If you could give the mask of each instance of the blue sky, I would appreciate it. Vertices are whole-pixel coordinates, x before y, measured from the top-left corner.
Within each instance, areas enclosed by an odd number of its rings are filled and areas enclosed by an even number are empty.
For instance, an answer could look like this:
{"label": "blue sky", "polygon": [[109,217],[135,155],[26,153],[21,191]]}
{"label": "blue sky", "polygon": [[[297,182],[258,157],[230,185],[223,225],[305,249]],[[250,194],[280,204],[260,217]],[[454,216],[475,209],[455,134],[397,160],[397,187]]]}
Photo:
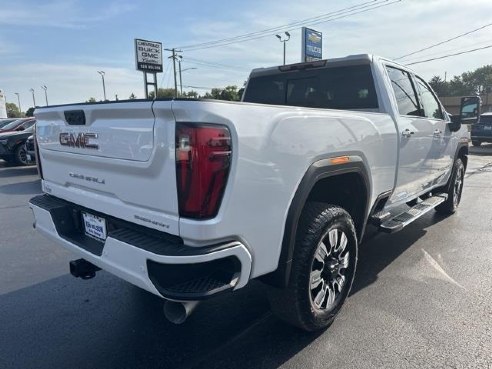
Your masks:
{"label": "blue sky", "polygon": [[[8,101],[17,101],[14,92],[19,92],[23,110],[32,105],[32,97],[29,89],[34,87],[37,105],[44,105],[44,95],[40,85],[47,85],[50,104],[86,101],[91,96],[102,100],[101,80],[97,70],[106,71],[107,98],[127,98],[132,92],[143,98],[142,73],[135,70],[133,38],[141,38],[163,42],[164,47],[176,47],[199,43],[266,29],[360,4],[365,1],[313,0],[309,2],[257,0],[249,1],[111,1],[79,0],[9,1],[3,0],[0,13],[0,88],[5,91]],[[335,57],[360,53],[373,53],[389,57],[396,57],[492,22],[492,0],[478,0],[466,3],[459,0],[403,0],[397,3],[334,21],[306,25],[323,32],[323,57]],[[275,32],[267,32],[263,38],[220,47],[197,50],[183,50],[183,68],[194,68],[183,73],[183,84],[200,87],[219,87],[231,84],[241,85],[246,79],[251,68],[276,65],[282,63],[282,46],[274,36]],[[414,69],[426,78],[447,73],[448,77],[492,62],[492,48],[475,53],[423,64],[415,65]],[[409,62],[492,44],[492,26],[466,37],[403,60]],[[292,37],[287,44],[287,62],[300,62],[301,44],[300,25],[291,31]],[[172,80],[167,57],[164,53],[165,73],[157,75],[160,87],[171,87]],[[373,0],[382,5],[385,0]]]}

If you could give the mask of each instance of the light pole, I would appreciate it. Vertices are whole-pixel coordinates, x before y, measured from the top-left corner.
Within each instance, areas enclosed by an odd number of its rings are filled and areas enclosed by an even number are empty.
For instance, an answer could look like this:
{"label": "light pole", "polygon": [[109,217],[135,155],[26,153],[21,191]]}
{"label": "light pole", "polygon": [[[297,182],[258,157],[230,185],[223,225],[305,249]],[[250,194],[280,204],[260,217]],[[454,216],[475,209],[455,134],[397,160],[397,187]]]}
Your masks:
{"label": "light pole", "polygon": [[16,92],[15,94],[17,95],[18,101],[19,112],[22,116],[22,113],[20,101],[20,97],[19,93]]}
{"label": "light pole", "polygon": [[30,90],[32,92],[33,102],[34,107],[36,107],[35,98],[34,90],[35,91],[32,87]]}
{"label": "light pole", "polygon": [[288,38],[282,39],[282,36],[278,34],[276,34],[276,36],[279,40],[279,41],[283,43],[283,65],[285,65],[286,61],[286,42],[290,40],[290,33],[286,31],[287,32],[284,32],[287,37]]}
{"label": "light pole", "polygon": [[105,80],[104,75],[105,77],[105,72],[103,71],[97,71],[101,76],[102,77],[103,91],[104,97],[104,101],[106,101],[106,93],[105,84]]}
{"label": "light pole", "polygon": [[181,61],[182,60],[178,59],[179,70],[180,86],[180,94],[183,95],[182,75],[182,72],[189,70],[198,69],[194,67],[189,68],[181,69]]}
{"label": "light pole", "polygon": [[47,87],[48,86],[44,85],[40,87],[44,90],[45,93],[45,96],[46,106],[48,106],[48,102],[47,91]]}

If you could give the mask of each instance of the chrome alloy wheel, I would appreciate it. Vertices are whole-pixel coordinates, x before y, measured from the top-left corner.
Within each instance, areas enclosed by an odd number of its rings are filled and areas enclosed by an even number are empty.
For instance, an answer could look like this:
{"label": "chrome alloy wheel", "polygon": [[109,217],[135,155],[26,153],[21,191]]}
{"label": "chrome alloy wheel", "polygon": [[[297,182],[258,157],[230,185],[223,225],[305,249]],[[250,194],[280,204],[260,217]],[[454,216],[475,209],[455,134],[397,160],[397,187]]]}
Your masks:
{"label": "chrome alloy wheel", "polygon": [[464,167],[462,165],[457,168],[457,170],[455,180],[453,188],[453,204],[456,208],[457,207],[460,201],[463,184],[464,171]]}
{"label": "chrome alloy wheel", "polygon": [[346,234],[339,229],[332,229],[323,237],[316,250],[312,264],[310,275],[310,296],[312,304],[318,309],[323,310],[330,309],[333,307],[336,300],[341,294],[346,285],[347,279],[346,271],[349,266],[350,253],[347,248],[348,240]]}

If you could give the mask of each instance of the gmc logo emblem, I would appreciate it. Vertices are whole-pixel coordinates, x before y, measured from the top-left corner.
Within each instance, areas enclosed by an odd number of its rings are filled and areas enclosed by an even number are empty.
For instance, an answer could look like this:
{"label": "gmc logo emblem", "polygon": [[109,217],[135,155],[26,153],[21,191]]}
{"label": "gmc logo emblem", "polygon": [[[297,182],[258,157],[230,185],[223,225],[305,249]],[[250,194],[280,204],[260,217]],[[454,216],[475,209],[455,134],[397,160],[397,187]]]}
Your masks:
{"label": "gmc logo emblem", "polygon": [[98,135],[95,133],[80,133],[76,134],[70,133],[60,133],[59,137],[59,141],[62,146],[67,146],[72,147],[92,149],[98,149],[99,147],[98,145],[93,143],[89,143],[89,139],[97,139]]}

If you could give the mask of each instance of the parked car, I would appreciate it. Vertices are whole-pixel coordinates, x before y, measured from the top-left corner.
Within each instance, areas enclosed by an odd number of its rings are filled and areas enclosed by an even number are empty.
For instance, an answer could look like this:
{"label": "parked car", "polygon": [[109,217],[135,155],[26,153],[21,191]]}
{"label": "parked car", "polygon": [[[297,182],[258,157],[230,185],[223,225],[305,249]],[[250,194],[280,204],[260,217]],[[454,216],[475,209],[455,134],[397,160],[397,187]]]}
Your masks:
{"label": "parked car", "polygon": [[492,142],[492,112],[488,112],[481,114],[477,122],[471,126],[471,138],[473,146],[480,146],[484,142]]}
{"label": "parked car", "polygon": [[1,129],[8,124],[15,121],[19,119],[20,118],[7,118],[3,119],[0,119],[0,129]]}
{"label": "parked car", "polygon": [[23,131],[31,127],[35,124],[36,120],[33,118],[19,118],[7,124],[1,128],[0,127],[0,132],[15,131]]}
{"label": "parked car", "polygon": [[6,161],[11,164],[24,165],[29,164],[26,151],[25,144],[29,136],[33,135],[34,129],[34,125],[31,126],[21,131],[8,131],[0,132],[0,158]]}

